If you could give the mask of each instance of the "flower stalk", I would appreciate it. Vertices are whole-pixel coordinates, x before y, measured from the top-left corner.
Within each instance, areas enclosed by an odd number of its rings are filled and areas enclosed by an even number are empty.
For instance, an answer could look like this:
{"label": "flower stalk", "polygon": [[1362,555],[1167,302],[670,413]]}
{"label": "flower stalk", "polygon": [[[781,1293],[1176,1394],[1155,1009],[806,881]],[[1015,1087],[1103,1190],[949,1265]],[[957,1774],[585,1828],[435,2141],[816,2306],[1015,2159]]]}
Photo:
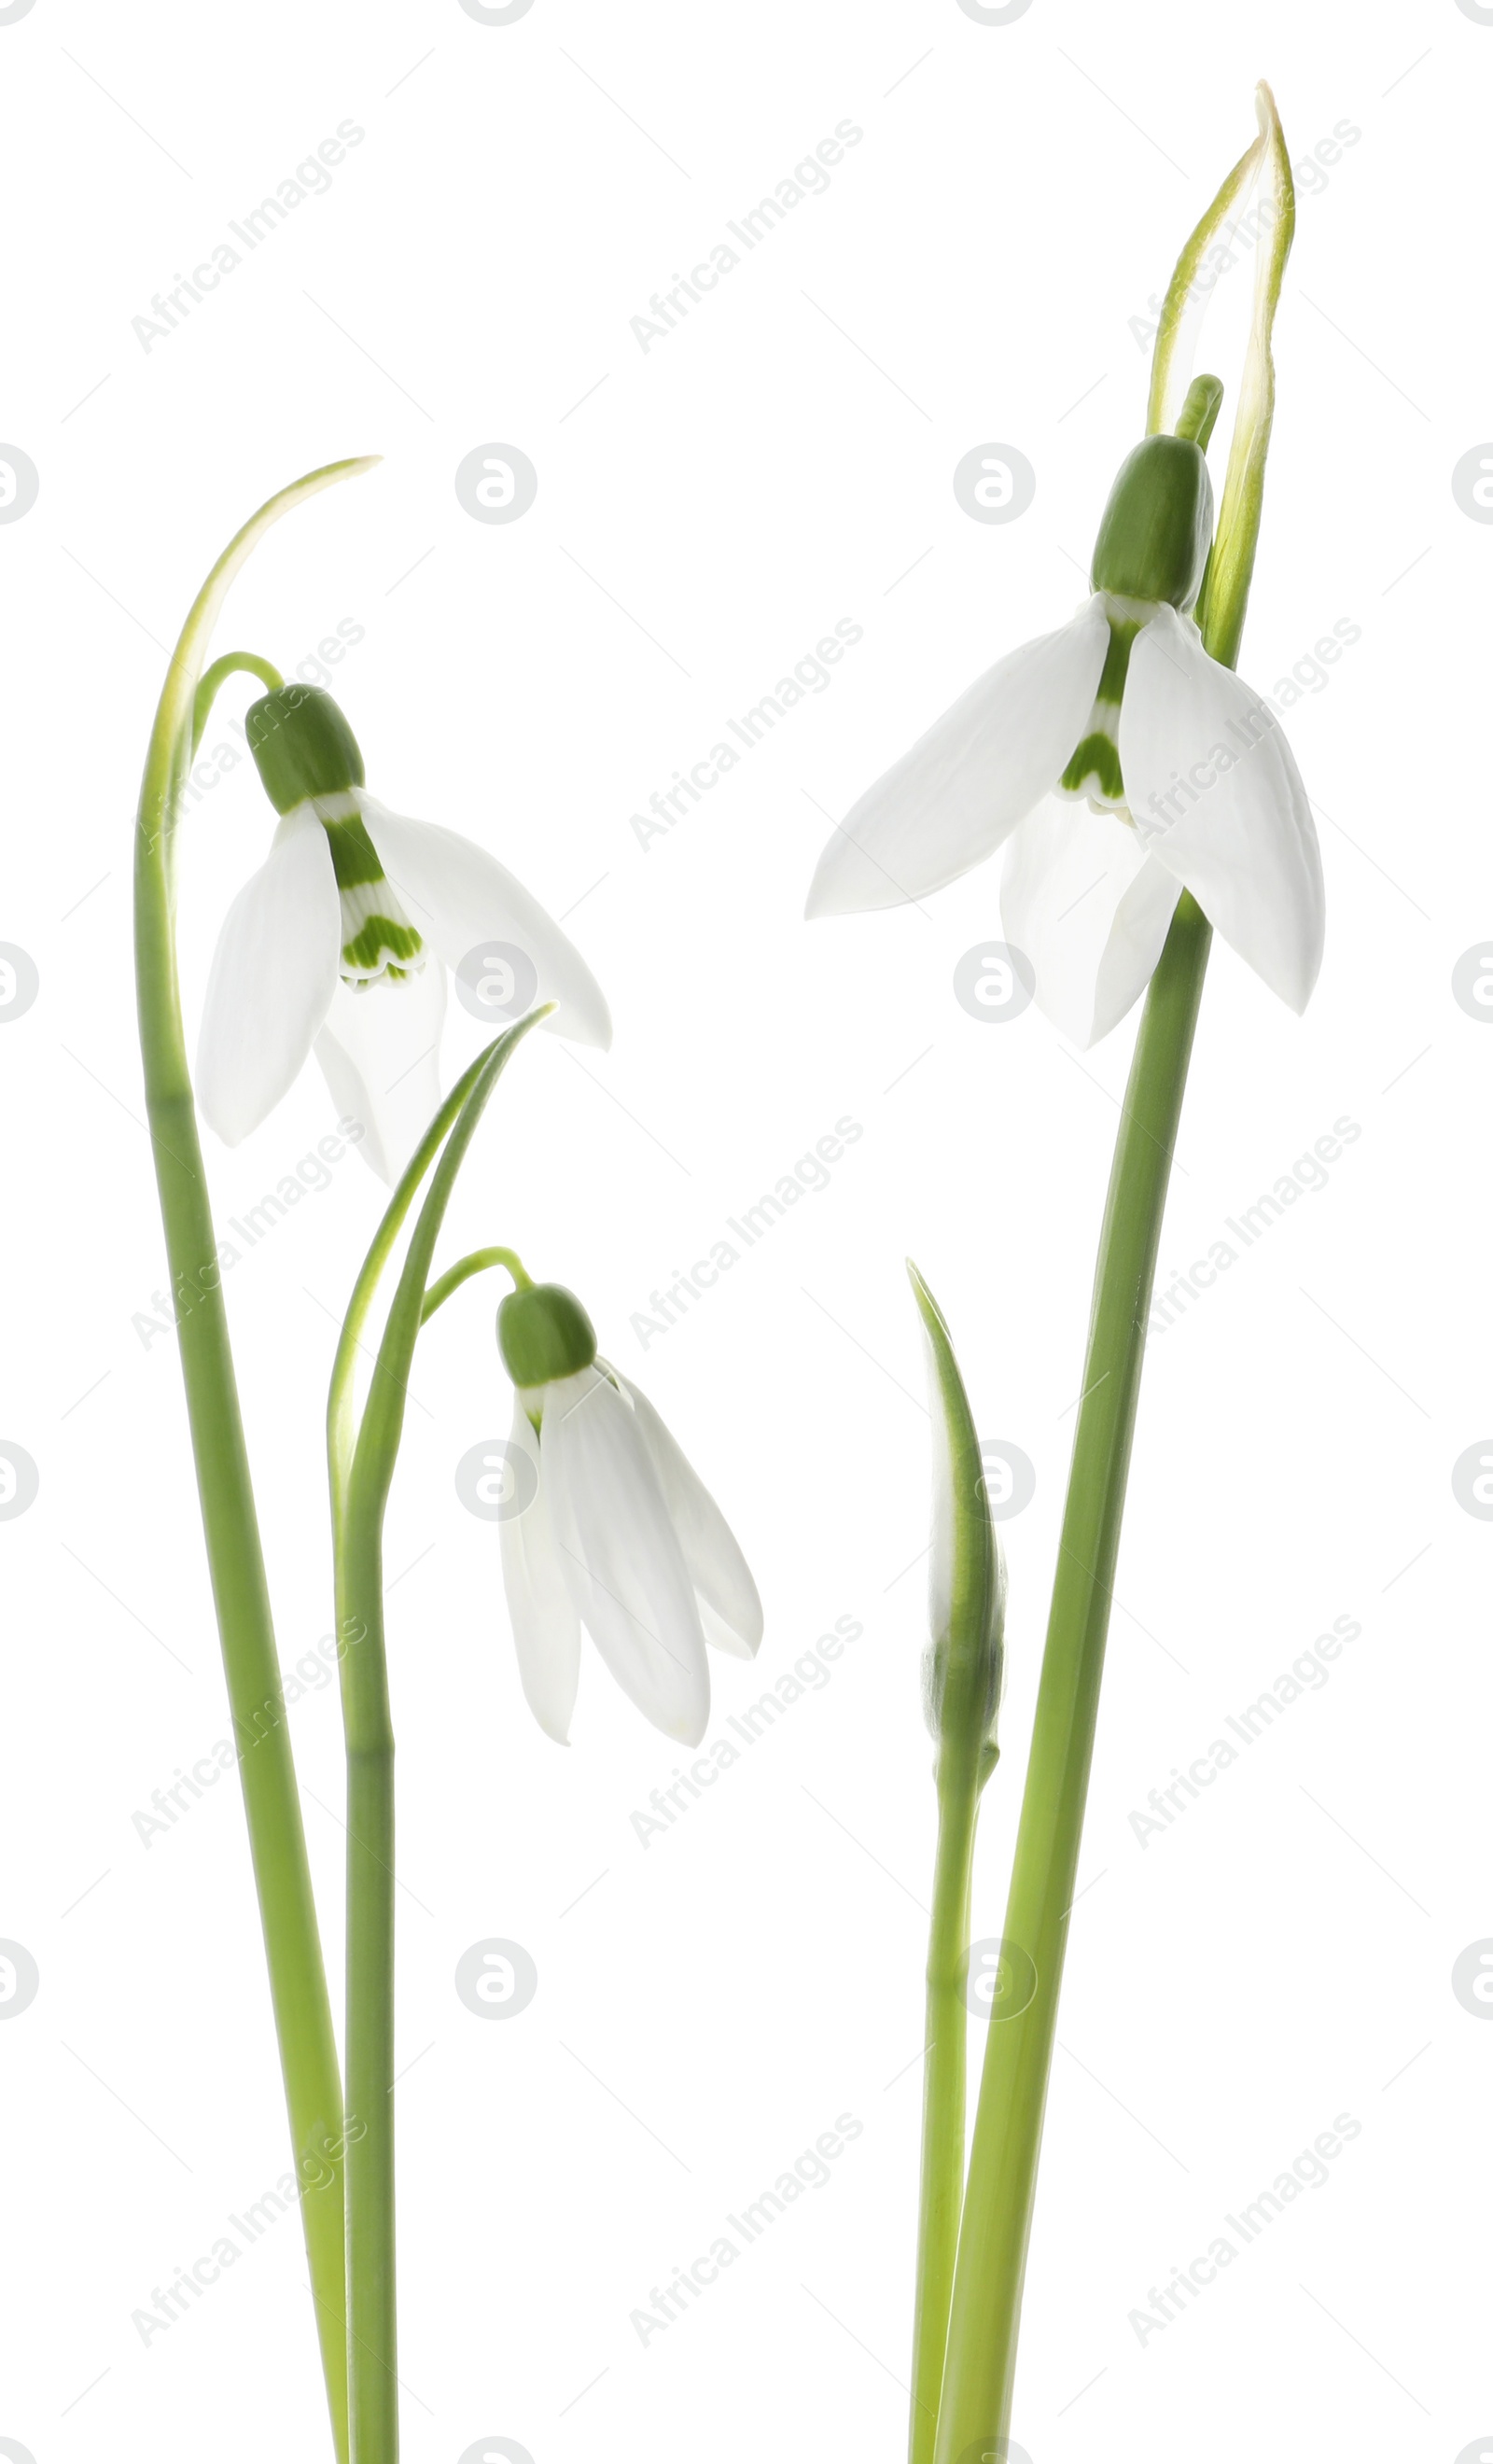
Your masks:
{"label": "flower stalk", "polygon": [[203,1526],[230,1703],[297,2177],[303,2187],[301,2212],[335,2445],[342,2464],[348,2453],[340,2161],[342,2101],[327,1991],[270,1605],[183,1029],[175,941],[173,857],[180,791],[212,696],[227,674],[241,669],[264,676],[268,664],[235,652],[202,673],[206,651],[229,587],[263,535],[282,515],[323,489],[372,467],[364,458],[319,469],[268,500],[235,537],[210,572],[186,620],[163,687],[145,761],[135,836],[135,943],[138,1014],[147,1113],[173,1290],[185,1283],[197,1297],[177,1329]]}
{"label": "flower stalk", "polygon": [[[1020,2311],[1069,1914],[1072,1906],[1153,1283],[1171,1166],[1211,939],[1211,927],[1192,894],[1181,895],[1148,993],[1123,1108],[1100,1242],[1091,1323],[1004,1934],[1034,1966],[1037,1987],[1026,2008],[989,2026],[955,2271],[934,2464],[954,2464],[1001,2444],[1009,2433]],[[1223,666],[1235,664],[1254,560],[1274,395],[1269,335],[1294,218],[1289,166],[1273,99],[1260,88],[1261,136],[1220,191],[1179,260],[1158,337],[1150,425],[1179,411],[1188,373],[1175,365],[1181,311],[1208,240],[1259,172],[1270,179],[1270,241],[1257,256],[1254,318],[1221,515],[1197,611],[1205,649]]]}
{"label": "flower stalk", "polygon": [[[339,1632],[356,1639],[341,1660],[347,1781],[346,1924],[346,2094],[347,2370],[352,2464],[397,2464],[399,2450],[394,2107],[395,1839],[394,1752],[384,1619],[383,1525],[401,1439],[408,1376],[426,1308],[432,1252],[461,1164],[497,1078],[519,1042],[550,1013],[538,1008],[487,1048],[441,1107],[396,1188],[355,1287],[333,1370],[327,1427]],[[439,1160],[405,1258],[356,1433],[353,1372],[362,1334],[379,1282],[410,1205],[439,1150]]]}
{"label": "flower stalk", "polygon": [[909,1272],[926,1337],[934,1448],[934,1492],[930,1596],[931,1641],[925,1664],[925,1705],[936,1750],[937,1837],[927,1965],[922,2150],[909,2464],[931,2464],[936,2429],[964,2183],[968,1967],[971,1876],[980,1796],[999,1755],[994,1734],[1002,1674],[1004,1572],[988,1500],[978,1438],[946,1323],[921,1275],[910,1262]]}

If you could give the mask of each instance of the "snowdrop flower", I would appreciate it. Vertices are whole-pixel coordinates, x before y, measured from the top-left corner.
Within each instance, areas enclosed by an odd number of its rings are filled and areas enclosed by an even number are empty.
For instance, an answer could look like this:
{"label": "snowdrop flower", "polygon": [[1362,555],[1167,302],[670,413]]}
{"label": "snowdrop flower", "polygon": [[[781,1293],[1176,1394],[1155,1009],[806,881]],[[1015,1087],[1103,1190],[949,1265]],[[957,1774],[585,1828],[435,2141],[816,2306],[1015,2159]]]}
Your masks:
{"label": "snowdrop flower", "polygon": [[473,843],[448,829],[398,817],[367,793],[360,750],[339,705],[321,689],[291,684],[252,704],[245,727],[266,791],[281,818],[269,855],[228,910],[210,972],[199,1042],[197,1089],[203,1112],[226,1145],[238,1145],[286,1094],[313,1048],[340,1111],[364,1126],[362,1151],[380,1177],[393,1183],[440,1102],[439,1045],[446,1002],[446,973],[488,941],[527,961],[536,979],[531,1001],[558,1003],[551,1026],[580,1044],[609,1045],[610,1023],[604,997],[575,947],[518,881]]}
{"label": "snowdrop flower", "polygon": [[1203,450],[1222,388],[1210,377],[1193,384],[1176,435],[1150,435],[1123,464],[1100,526],[1091,567],[1092,595],[1067,625],[1019,649],[994,665],[862,799],[823,853],[808,898],[808,916],[891,907],[936,891],[1006,844],[1001,913],[1007,939],[1032,961],[1039,1005],[1082,1048],[1109,1032],[1150,981],[1182,889],[1190,891],[1217,931],[1293,1010],[1304,1010],[1321,966],[1325,894],[1309,802],[1273,709],[1207,653],[1193,617],[1213,534],[1213,495]]}
{"label": "snowdrop flower", "polygon": [[754,1658],[762,1636],[762,1611],[753,1577],[722,1514],[655,1410],[639,1389],[597,1356],[596,1336],[582,1306],[564,1287],[523,1282],[498,1308],[498,1346],[516,1393],[511,1449],[527,1459],[533,1475],[515,1485],[520,1507],[501,1524],[502,1567],[524,1694],[539,1724],[557,1742],[566,1743],[578,1684],[582,1624],[616,1680],[651,1723],[673,1740],[692,1747],[703,1737],[711,1701],[705,1644],[742,1659]]}

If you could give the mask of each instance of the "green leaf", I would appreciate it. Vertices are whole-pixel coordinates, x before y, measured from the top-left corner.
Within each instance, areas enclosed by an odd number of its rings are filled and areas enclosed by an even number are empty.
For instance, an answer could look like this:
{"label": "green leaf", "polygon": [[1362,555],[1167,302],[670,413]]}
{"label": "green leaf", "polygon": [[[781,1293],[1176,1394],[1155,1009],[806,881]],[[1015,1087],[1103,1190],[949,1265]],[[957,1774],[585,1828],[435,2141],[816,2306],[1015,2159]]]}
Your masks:
{"label": "green leaf", "polygon": [[925,1717],[939,1748],[939,1779],[946,1755],[954,1766],[972,1769],[981,1784],[997,1760],[996,1727],[1003,1675],[1004,1564],[990,1508],[980,1444],[947,1323],[917,1267],[910,1260],[908,1270],[927,1340],[933,1440],[933,1524],[930,1587],[931,1637],[924,1663]]}

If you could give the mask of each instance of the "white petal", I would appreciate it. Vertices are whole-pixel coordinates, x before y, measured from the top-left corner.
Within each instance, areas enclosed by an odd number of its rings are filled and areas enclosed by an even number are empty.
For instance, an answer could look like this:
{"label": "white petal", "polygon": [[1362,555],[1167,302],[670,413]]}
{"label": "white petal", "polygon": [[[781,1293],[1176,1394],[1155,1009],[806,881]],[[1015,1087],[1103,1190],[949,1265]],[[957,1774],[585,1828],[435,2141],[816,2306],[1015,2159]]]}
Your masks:
{"label": "white petal", "polygon": [[714,1619],[701,1618],[707,1641],[737,1658],[754,1658],[762,1638],[763,1617],[757,1589],[740,1549],[716,1504],[648,1398],[627,1378],[620,1380],[630,1398],[694,1588]]}
{"label": "white petal", "polygon": [[578,950],[523,885],[473,842],[450,829],[397,817],[361,789],[357,797],[368,832],[386,873],[404,898],[415,925],[454,972],[486,940],[520,949],[533,964],[538,979],[534,1000],[559,1003],[550,1026],[569,1040],[605,1049],[611,1045],[611,1023],[604,996]]}
{"label": "white petal", "polygon": [[1027,818],[1008,844],[1001,891],[1002,922],[1008,942],[1030,959],[1036,976],[1036,1000],[1047,1017],[1083,1050],[1116,1025],[1144,989],[1158,959],[1180,891],[1175,879],[1144,851],[1138,833],[1110,813],[1094,814],[1087,803],[1051,797]]}
{"label": "white petal", "polygon": [[566,1744],[578,1687],[581,1648],[581,1622],[566,1584],[552,1524],[547,1483],[543,1477],[541,1449],[524,1408],[516,1405],[510,1450],[527,1457],[534,1466],[535,1493],[526,1507],[503,1520],[500,1529],[501,1563],[521,1682],[526,1700],[543,1730],[559,1743]]}
{"label": "white petal", "polygon": [[394,1185],[441,1101],[439,1047],[446,1004],[445,973],[433,951],[422,971],[398,981],[385,977],[357,992],[340,980],[327,1021],[316,1042],[316,1052],[340,1113],[363,1125],[361,1153],[386,1183]]}
{"label": "white petal", "polygon": [[808,917],[887,908],[937,890],[990,854],[1060,778],[1085,732],[1108,651],[1109,630],[1103,601],[1097,595],[1065,627],[1022,646],[991,668],[856,804],[821,857],[805,908]]}
{"label": "white petal", "polygon": [[1325,926],[1325,902],[1319,849],[1307,798],[1275,712],[1235,674],[1208,657],[1196,627],[1166,607],[1139,634],[1132,649],[1120,715],[1119,747],[1128,803],[1150,853],[1191,891],[1219,933],[1295,1011],[1304,1010],[1320,968]]}
{"label": "white petal", "polygon": [[633,1407],[595,1367],[545,1388],[540,1448],[564,1577],[579,1613],[611,1672],[645,1715],[665,1733],[682,1744],[698,1744],[709,1714],[709,1682],[703,1636],[690,1576]]}
{"label": "white petal", "polygon": [[340,903],[326,832],[308,803],[296,808],[279,823],[267,861],[233,899],[222,928],[210,971],[199,1038],[196,1092],[204,1115],[226,1145],[236,1146],[262,1121],[297,1078],[337,985],[340,933]]}

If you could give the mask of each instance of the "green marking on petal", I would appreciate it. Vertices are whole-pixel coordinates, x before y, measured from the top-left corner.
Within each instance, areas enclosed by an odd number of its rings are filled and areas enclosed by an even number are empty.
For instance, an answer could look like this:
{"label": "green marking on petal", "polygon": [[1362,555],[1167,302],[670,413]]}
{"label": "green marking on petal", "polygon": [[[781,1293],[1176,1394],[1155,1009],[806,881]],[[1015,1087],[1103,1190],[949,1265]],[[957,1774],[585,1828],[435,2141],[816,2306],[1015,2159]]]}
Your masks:
{"label": "green marking on petal", "polygon": [[1136,622],[1116,622],[1110,618],[1110,637],[1104,667],[1096,693],[1096,703],[1118,708],[1122,700],[1131,649],[1141,627]]}
{"label": "green marking on petal", "polygon": [[336,881],[340,890],[347,890],[362,884],[378,883],[384,879],[384,869],[361,816],[323,823],[329,842]]}
{"label": "green marking on petal", "polygon": [[1096,784],[1098,793],[1109,802],[1118,804],[1124,802],[1123,781],[1117,745],[1108,734],[1095,732],[1087,737],[1076,750],[1060,781],[1060,791],[1077,796],[1091,793],[1090,782]]}
{"label": "green marking on petal", "polygon": [[1058,782],[1058,793],[1102,799],[1111,805],[1124,803],[1124,787],[1117,743],[1118,718],[1133,643],[1141,627],[1138,622],[1111,617],[1109,642],[1087,729]]}
{"label": "green marking on petal", "polygon": [[[380,914],[371,916],[355,938],[343,944],[340,963],[344,972],[369,976],[384,971],[387,962],[413,959],[423,948],[420,935],[407,925]],[[397,972],[392,965],[386,971]]]}
{"label": "green marking on petal", "polygon": [[[342,978],[358,990],[379,979],[402,982],[424,966],[424,944],[420,934],[409,921],[392,887],[380,870],[375,880],[362,879],[340,887],[343,936],[340,961]],[[362,825],[360,821],[351,826],[361,833]]]}

